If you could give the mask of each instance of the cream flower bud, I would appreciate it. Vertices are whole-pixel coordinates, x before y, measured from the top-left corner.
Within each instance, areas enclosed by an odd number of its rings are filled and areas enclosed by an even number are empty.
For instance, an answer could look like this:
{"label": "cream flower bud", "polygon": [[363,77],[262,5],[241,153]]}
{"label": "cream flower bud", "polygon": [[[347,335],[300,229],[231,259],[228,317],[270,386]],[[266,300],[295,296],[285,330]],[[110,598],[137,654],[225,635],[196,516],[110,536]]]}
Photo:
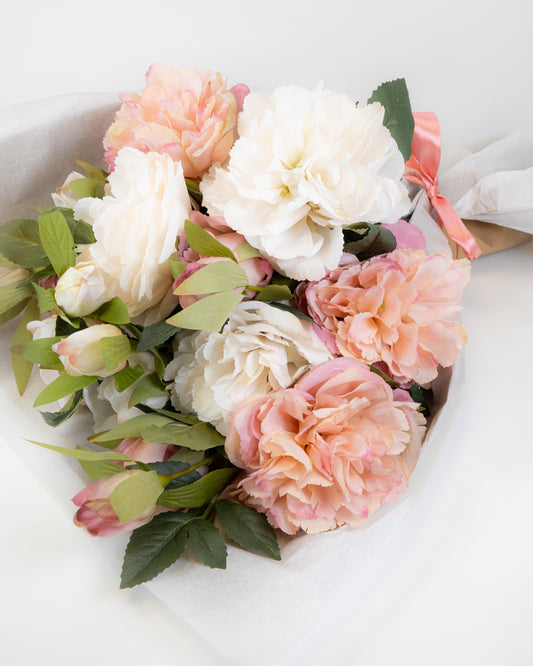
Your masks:
{"label": "cream flower bud", "polygon": [[55,206],[62,207],[73,208],[79,199],[72,191],[69,186],[72,181],[85,178],[83,174],[73,171],[66,178],[62,186],[56,189],[55,193],[50,194]]}
{"label": "cream flower bud", "polygon": [[27,269],[23,268],[15,267],[12,268],[0,267],[0,286],[5,286],[23,281],[29,277],[30,273]]}
{"label": "cream flower bud", "polygon": [[100,339],[122,335],[122,331],[116,326],[109,324],[99,324],[76,332],[53,345],[52,349],[58,354],[67,374],[74,376],[93,376],[106,377],[114,374],[125,367],[126,361],[111,370],[106,369],[104,360],[98,345]]}
{"label": "cream flower bud", "polygon": [[94,262],[81,262],[66,271],[58,280],[55,292],[56,302],[67,314],[76,317],[88,315],[93,312],[109,299],[105,283],[102,276]]}

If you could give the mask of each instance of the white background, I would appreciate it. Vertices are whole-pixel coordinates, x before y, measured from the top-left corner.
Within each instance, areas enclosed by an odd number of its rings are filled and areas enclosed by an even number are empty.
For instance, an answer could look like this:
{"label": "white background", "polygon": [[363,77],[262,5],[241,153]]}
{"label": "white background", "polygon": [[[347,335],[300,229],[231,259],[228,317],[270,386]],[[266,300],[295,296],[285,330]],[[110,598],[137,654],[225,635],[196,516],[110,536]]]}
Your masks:
{"label": "white background", "polygon": [[[48,1],[10,3],[1,27],[0,107],[66,93],[140,89],[147,66],[156,61],[218,69],[233,83],[241,81],[265,90],[286,82],[312,86],[318,81],[363,101],[380,81],[404,75],[407,80],[414,110],[435,110],[441,122],[444,143],[476,149],[512,130],[530,126],[533,95],[531,82],[533,9],[529,1],[513,0],[504,3],[448,0],[439,9],[431,2],[309,2],[164,1],[116,3],[95,1],[84,3]],[[361,666],[473,664],[524,666],[533,663],[533,596],[531,511],[533,504],[530,378],[533,374],[533,243],[476,262],[466,295],[464,321],[471,337],[466,356],[466,391],[462,410],[449,433],[435,466],[426,471],[422,499],[405,518],[405,529],[413,542],[384,568],[381,583],[365,598],[357,598],[333,624],[317,616],[318,633],[310,628],[309,641],[280,661],[279,665],[357,664]],[[52,496],[13,446],[0,444],[3,470],[0,488],[0,582],[3,616],[0,626],[1,662],[21,666],[37,661],[46,664],[174,663],[183,666],[233,664],[199,635],[195,634],[146,589],[118,591],[120,544],[95,540],[69,524],[72,509],[67,499],[79,489],[79,479],[62,480],[57,494]],[[260,622],[265,611],[258,597],[250,608]],[[232,599],[213,599],[225,613],[232,613]],[[49,474],[51,453],[35,456]],[[302,574],[302,587],[314,583]],[[276,642],[276,636],[267,635],[264,642]],[[3,432],[12,445],[12,432]]]}

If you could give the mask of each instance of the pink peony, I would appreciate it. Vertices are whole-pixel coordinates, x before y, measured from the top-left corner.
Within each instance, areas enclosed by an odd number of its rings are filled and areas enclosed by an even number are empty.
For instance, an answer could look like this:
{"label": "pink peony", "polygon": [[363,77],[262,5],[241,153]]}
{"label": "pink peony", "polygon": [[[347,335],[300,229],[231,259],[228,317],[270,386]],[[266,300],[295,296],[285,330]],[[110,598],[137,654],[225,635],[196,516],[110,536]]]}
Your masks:
{"label": "pink peony", "polygon": [[82,527],[93,536],[109,536],[124,531],[130,531],[147,523],[158,513],[168,510],[162,507],[157,507],[155,503],[128,523],[121,523],[115,511],[112,506],[110,498],[113,491],[119,484],[135,475],[142,473],[141,470],[132,470],[118,473],[91,483],[73,498],[74,504],[80,507],[74,517],[74,523],[78,526]]}
{"label": "pink peony", "polygon": [[[191,215],[191,221],[208,232],[215,239],[233,252],[237,259],[239,259],[239,251],[246,249],[251,250],[254,255],[239,261],[239,265],[244,269],[247,275],[249,285],[260,287],[267,285],[272,277],[273,269],[268,261],[257,255],[248,244],[244,237],[231,229],[222,217],[205,215],[195,210]],[[226,258],[200,255],[187,244],[185,234],[181,235],[179,245],[180,259],[189,263],[173,285],[174,289],[199,269],[208,264],[218,261],[233,261]],[[204,294],[200,296],[183,295],[179,297],[181,306],[186,307],[208,294]],[[254,298],[257,292],[247,290],[247,300]]]}
{"label": "pink peony", "polygon": [[123,102],[104,138],[105,159],[112,170],[119,150],[127,145],[145,152],[153,151],[169,154],[174,160],[182,163],[185,178],[200,178],[214,164],[220,164],[225,160],[236,138],[238,111],[249,89],[243,83],[228,91],[222,74],[182,67],[176,68],[165,64],[157,63],[151,66],[146,75],[146,85],[141,95],[124,93],[120,97]]}
{"label": "pink peony", "polygon": [[324,279],[307,285],[304,295],[299,291],[299,303],[321,327],[322,338],[341,355],[359,358],[370,364],[382,362],[390,374],[400,382],[414,381],[425,385],[436,377],[438,366],[452,366],[467,338],[463,325],[452,320],[460,309],[459,303],[465,286],[469,278],[469,261],[454,261],[446,252],[426,256],[425,252],[400,249],[388,254],[373,257],[361,263],[355,262],[332,271]]}
{"label": "pink peony", "polygon": [[392,502],[407,489],[409,475],[417,460],[425,429],[425,420],[406,392],[399,390],[395,396],[390,387],[364,363],[354,359],[338,358],[315,367],[291,388],[244,400],[233,415],[225,447],[231,462],[247,471],[232,491],[233,496],[266,514],[270,523],[291,535],[302,529],[309,533],[331,530],[345,523],[355,526],[363,522],[383,504]]}

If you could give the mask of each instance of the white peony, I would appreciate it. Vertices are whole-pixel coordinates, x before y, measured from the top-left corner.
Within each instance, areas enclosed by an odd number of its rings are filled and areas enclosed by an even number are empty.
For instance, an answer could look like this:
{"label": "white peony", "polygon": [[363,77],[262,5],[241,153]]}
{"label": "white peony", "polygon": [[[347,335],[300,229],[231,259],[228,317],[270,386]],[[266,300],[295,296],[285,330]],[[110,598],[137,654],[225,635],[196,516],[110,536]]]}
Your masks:
{"label": "white peony", "polygon": [[153,152],[144,153],[133,148],[127,147],[119,151],[115,164],[115,169],[109,176],[109,194],[102,199],[86,198],[79,200],[75,207],[75,216],[92,224],[96,243],[87,246],[79,260],[95,262],[104,279],[109,298],[119,297],[126,303],[130,316],[135,317],[157,303],[164,297],[172,283],[172,276],[167,260],[175,250],[176,237],[183,231],[185,221],[191,214],[190,202],[180,163],[172,160],[169,156]]}
{"label": "white peony", "polygon": [[173,380],[171,387],[171,399],[177,410],[186,413],[196,413],[200,419],[212,423],[223,435],[227,434],[229,421],[234,410],[242,400],[253,395],[264,395],[274,390],[288,387],[310,368],[332,358],[331,354],[315,333],[310,322],[300,320],[294,315],[261,302],[244,302],[235,308],[221,333],[198,332],[181,340],[174,359],[167,367],[164,380]]}
{"label": "white peony", "polygon": [[213,167],[200,184],[205,203],[211,215],[220,215],[283,274],[296,279],[318,280],[328,271],[337,267],[343,248],[342,227],[359,221],[378,222],[397,218],[409,210],[407,189],[400,181],[404,171],[404,161],[389,131],[382,125],[384,108],[378,103],[358,108],[347,96],[317,87],[312,91],[293,86],[277,88],[270,99],[258,94],[247,95],[239,120],[239,138],[233,146],[227,164],[222,167]]}

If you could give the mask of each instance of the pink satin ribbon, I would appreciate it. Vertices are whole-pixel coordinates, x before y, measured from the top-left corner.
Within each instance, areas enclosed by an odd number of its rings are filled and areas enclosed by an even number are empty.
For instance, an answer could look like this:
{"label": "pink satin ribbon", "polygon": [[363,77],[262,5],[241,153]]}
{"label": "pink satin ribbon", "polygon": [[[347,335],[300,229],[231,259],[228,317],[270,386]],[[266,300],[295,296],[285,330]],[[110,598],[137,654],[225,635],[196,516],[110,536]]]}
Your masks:
{"label": "pink satin ribbon", "polygon": [[439,221],[453,241],[462,248],[466,256],[470,259],[480,257],[481,249],[460,218],[449,201],[439,192],[437,174],[439,166],[441,153],[440,128],[438,120],[435,114],[430,112],[413,113],[415,124],[411,156],[406,165],[405,178],[425,188],[429,199],[437,215]]}

